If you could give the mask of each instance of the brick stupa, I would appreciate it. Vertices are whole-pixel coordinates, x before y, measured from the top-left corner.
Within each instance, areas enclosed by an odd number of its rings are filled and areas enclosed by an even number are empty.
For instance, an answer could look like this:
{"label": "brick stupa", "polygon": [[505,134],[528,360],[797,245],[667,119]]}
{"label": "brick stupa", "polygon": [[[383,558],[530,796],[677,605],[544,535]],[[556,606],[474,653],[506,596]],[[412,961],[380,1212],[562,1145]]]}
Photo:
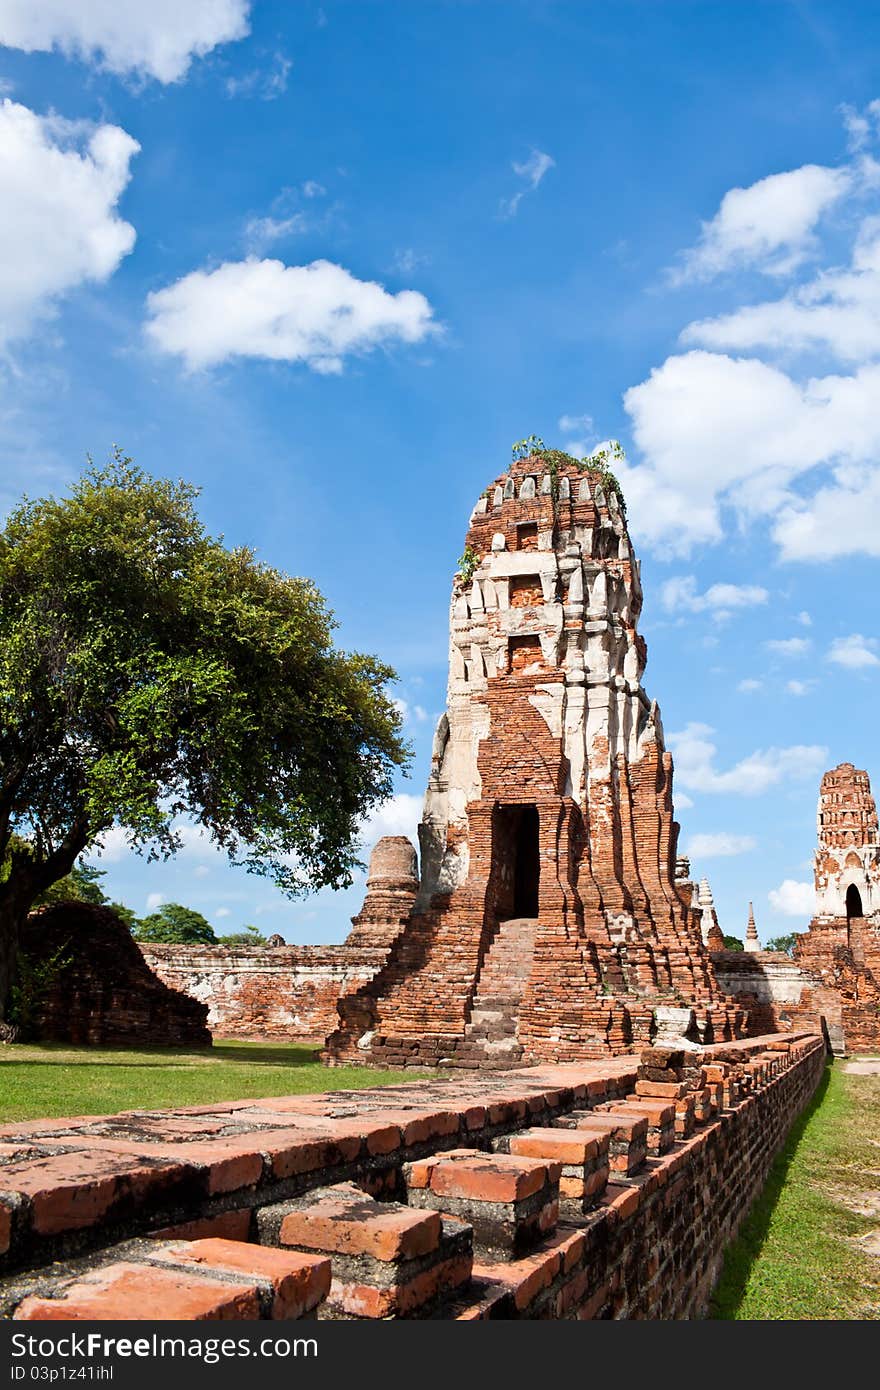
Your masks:
{"label": "brick stupa", "polygon": [[825,773],[821,781],[817,818],[818,843],[814,858],[815,913],[807,932],[798,936],[794,955],[798,965],[822,984],[829,996],[822,995],[830,1025],[839,1020],[840,1035],[849,1051],[880,1048],[880,834],[877,811],[867,772],[845,762]]}
{"label": "brick stupa", "polygon": [[[721,998],[691,899],[695,887],[675,877],[678,824],[674,821],[671,754],[666,751],[659,709],[642,688],[647,645],[636,629],[642,605],[640,577],[616,483],[605,472],[560,454],[521,458],[479,497],[466,537],[466,569],[455,576],[451,603],[448,702],[435,735],[431,773],[419,833],[422,872],[417,882],[403,846],[378,844],[354,938],[374,937],[388,949],[385,965],[367,985],[339,1000],[340,1026],[328,1040],[327,1057],[400,1065],[510,1065],[522,1060],[587,1058],[631,1049],[660,1037],[730,1038],[744,1017]],[[409,870],[389,898],[385,863],[390,854]]]}

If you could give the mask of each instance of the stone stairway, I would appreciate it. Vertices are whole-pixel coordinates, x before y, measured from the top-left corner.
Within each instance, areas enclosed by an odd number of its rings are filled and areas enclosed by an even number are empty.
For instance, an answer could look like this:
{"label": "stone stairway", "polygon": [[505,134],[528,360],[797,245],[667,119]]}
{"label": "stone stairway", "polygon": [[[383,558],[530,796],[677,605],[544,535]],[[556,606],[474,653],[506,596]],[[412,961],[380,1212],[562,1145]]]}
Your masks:
{"label": "stone stairway", "polygon": [[530,973],[534,954],[537,918],[512,918],[500,922],[486,952],[477,980],[475,994],[462,1050],[464,1060],[479,1058],[482,1067],[507,1067],[516,1065],[522,1059],[523,1049],[516,1036],[519,1011]]}

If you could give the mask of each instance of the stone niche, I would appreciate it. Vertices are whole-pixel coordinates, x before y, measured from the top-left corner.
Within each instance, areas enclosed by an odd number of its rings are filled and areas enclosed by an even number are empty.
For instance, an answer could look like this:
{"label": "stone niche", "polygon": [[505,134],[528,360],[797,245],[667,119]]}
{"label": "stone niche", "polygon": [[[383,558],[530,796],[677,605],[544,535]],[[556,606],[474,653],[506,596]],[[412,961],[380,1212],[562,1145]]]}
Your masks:
{"label": "stone niche", "polygon": [[451,597],[447,707],[437,728],[419,838],[420,877],[408,842],[382,840],[374,852],[365,902],[348,943],[383,949],[383,964],[370,981],[339,1000],[339,1024],[328,1040],[326,1058],[401,1065],[505,1066],[525,1061],[593,1058],[648,1043],[673,1020],[687,1041],[736,1037],[745,1015],[719,992],[690,885],[677,881],[672,757],[665,747],[660,711],[641,685],[648,651],[637,629],[642,602],[639,570],[615,484],[600,470],[566,460],[551,474],[540,454],[519,461],[485,490],[474,509],[464,544],[478,559],[471,574],[455,576]]}

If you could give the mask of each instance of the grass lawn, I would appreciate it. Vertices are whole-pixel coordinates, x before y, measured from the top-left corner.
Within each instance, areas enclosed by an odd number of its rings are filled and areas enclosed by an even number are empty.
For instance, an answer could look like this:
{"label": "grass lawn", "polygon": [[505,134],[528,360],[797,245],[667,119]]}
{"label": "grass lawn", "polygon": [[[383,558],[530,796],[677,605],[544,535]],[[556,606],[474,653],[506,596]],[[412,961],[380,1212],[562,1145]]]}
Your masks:
{"label": "grass lawn", "polygon": [[329,1068],[319,1063],[315,1048],[294,1044],[222,1041],[205,1050],[98,1049],[57,1044],[9,1044],[0,1046],[0,1123],[36,1118],[112,1113],[127,1109],[148,1109],[202,1104],[229,1100],[368,1087],[417,1080],[421,1073],[377,1070],[350,1066]]}
{"label": "grass lawn", "polygon": [[[880,1311],[880,1076],[846,1074],[843,1061],[834,1061],[812,1104],[795,1126],[775,1162],[768,1181],[727,1256],[711,1316],[728,1320],[879,1319]],[[872,1234],[878,1254],[870,1255],[862,1242]]]}

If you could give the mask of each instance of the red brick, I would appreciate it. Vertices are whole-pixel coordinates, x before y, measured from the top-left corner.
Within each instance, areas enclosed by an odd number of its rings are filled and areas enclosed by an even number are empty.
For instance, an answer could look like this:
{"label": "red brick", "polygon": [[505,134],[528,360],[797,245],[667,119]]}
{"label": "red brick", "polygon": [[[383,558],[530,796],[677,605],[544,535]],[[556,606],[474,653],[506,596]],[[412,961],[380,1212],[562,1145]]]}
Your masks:
{"label": "red brick", "polygon": [[394,1209],[377,1204],[365,1197],[360,1201],[347,1197],[328,1197],[286,1215],[279,1230],[282,1245],[302,1247],[312,1250],[349,1255],[365,1254],[385,1263],[430,1253],[438,1248],[441,1231],[441,1218],[437,1213],[418,1211],[402,1207]]}
{"label": "red brick", "polygon": [[442,1161],[435,1166],[430,1181],[431,1190],[439,1196],[474,1199],[490,1202],[511,1202],[520,1201],[540,1191],[549,1180],[558,1182],[561,1166],[500,1155]]}
{"label": "red brick", "polygon": [[510,1154],[555,1160],[565,1165],[582,1165],[598,1156],[598,1145],[595,1140],[575,1130],[551,1129],[532,1129],[512,1136],[510,1140]]}
{"label": "red brick", "polygon": [[125,1320],[142,1321],[165,1320],[252,1320],[259,1317],[259,1300],[256,1286],[253,1282],[230,1283],[200,1278],[193,1273],[122,1262],[91,1272],[79,1279],[56,1300],[33,1296],[25,1299],[14,1315],[17,1320]]}
{"label": "red brick", "polygon": [[251,1209],[242,1209],[221,1213],[215,1216],[180,1223],[174,1226],[150,1232],[151,1239],[175,1239],[193,1241],[201,1239],[220,1238],[228,1240],[245,1241],[249,1238],[252,1215]]}
{"label": "red brick", "polygon": [[196,1240],[187,1245],[177,1245],[157,1254],[155,1258],[166,1260],[171,1264],[191,1264],[253,1277],[270,1282],[274,1290],[272,1317],[276,1319],[295,1319],[313,1310],[328,1294],[331,1280],[331,1260],[285,1250],[216,1238]]}

